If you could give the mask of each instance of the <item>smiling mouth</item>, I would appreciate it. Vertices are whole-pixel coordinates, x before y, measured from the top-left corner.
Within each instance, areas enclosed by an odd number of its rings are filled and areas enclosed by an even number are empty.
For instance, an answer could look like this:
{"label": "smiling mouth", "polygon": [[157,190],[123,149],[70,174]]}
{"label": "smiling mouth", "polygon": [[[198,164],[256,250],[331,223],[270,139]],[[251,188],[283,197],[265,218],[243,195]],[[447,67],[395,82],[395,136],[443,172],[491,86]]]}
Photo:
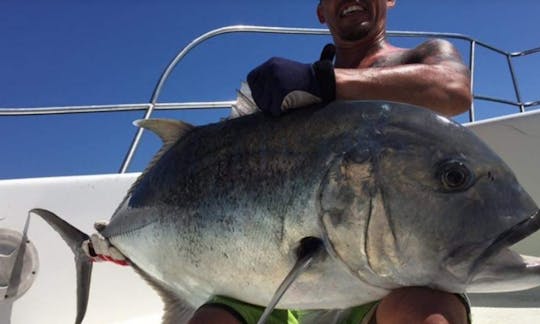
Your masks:
{"label": "smiling mouth", "polygon": [[365,12],[367,10],[364,7],[356,3],[345,6],[340,12],[340,17],[345,17],[353,15],[359,13]]}

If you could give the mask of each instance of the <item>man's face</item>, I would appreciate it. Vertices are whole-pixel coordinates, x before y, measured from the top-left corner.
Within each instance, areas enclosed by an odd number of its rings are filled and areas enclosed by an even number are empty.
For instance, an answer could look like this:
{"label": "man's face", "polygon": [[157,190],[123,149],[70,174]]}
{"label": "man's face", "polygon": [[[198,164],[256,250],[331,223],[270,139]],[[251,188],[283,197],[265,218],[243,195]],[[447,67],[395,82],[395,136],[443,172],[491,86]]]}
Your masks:
{"label": "man's face", "polygon": [[384,31],[386,24],[386,15],[387,9],[394,6],[396,0],[321,0],[317,10],[317,12],[320,22],[327,24],[334,37],[346,41],[355,41],[360,40],[369,35],[373,35]]}

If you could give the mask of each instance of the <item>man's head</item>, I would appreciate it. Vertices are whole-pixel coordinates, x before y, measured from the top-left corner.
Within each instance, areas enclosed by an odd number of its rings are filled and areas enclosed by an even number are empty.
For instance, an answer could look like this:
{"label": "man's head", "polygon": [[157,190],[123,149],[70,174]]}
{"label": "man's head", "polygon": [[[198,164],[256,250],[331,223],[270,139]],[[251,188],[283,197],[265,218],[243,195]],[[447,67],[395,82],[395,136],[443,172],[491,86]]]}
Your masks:
{"label": "man's head", "polygon": [[395,6],[395,0],[320,0],[317,10],[317,14],[320,22],[327,24],[336,42],[342,41],[353,42],[368,38],[376,38],[380,36],[384,37],[386,26],[386,17],[387,9]]}

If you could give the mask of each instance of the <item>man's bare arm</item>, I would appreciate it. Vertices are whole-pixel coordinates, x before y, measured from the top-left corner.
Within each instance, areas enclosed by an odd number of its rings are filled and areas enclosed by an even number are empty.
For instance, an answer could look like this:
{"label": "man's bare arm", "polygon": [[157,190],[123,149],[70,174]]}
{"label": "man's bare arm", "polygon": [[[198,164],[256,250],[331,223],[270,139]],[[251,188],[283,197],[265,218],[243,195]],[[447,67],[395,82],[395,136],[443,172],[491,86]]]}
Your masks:
{"label": "man's bare arm", "polygon": [[472,98],[470,90],[470,77],[469,70],[462,62],[459,55],[455,49],[449,42],[442,40],[430,40],[408,53],[406,58],[407,64],[387,67],[373,67],[362,69],[335,69],[336,83],[336,99],[360,100],[364,99],[377,100],[389,100],[413,104],[428,107],[443,115],[450,116],[456,115],[465,111],[470,107]]}

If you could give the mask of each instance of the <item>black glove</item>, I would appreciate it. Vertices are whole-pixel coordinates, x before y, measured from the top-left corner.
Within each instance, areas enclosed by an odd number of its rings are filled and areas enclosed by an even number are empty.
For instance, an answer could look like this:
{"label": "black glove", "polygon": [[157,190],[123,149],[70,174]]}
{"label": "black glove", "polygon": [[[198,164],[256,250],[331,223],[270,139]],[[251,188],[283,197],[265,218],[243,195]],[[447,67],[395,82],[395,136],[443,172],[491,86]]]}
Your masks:
{"label": "black glove", "polygon": [[311,64],[305,64],[283,58],[274,57],[264,63],[253,70],[248,74],[247,80],[251,90],[253,98],[258,107],[263,111],[278,116],[282,113],[287,110],[322,102],[327,103],[335,100],[335,76],[332,62],[333,50],[327,45],[321,55],[321,60]]}

